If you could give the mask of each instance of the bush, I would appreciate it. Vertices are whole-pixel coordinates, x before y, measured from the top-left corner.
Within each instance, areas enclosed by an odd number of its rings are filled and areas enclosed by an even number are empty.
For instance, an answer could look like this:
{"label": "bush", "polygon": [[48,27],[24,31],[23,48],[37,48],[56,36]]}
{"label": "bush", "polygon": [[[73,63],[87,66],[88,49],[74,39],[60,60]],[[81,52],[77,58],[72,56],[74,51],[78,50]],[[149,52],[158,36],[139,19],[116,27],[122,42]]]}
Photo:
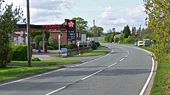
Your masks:
{"label": "bush", "polygon": [[100,43],[99,42],[95,42],[95,43],[97,46],[98,48],[100,45]]}
{"label": "bush", "polygon": [[91,47],[94,51],[95,50],[97,49],[97,45],[94,43],[92,43]]}
{"label": "bush", "polygon": [[125,44],[133,44],[133,43],[138,41],[139,39],[134,37],[130,37],[123,40],[124,45]]}
{"label": "bush", "polygon": [[115,39],[115,43],[118,43],[120,39],[117,37]]}
{"label": "bush", "polygon": [[15,61],[27,61],[27,46],[23,45],[16,45],[18,46],[14,46],[12,47],[13,53],[13,55],[12,60]]}
{"label": "bush", "polygon": [[11,62],[12,58],[12,56],[13,52],[11,47],[10,46],[8,47],[9,46],[1,48],[0,49],[0,67],[5,67]]}
{"label": "bush", "polygon": [[78,48],[76,44],[69,44],[71,45],[67,45],[66,48],[69,49],[74,49]]}
{"label": "bush", "polygon": [[58,49],[58,40],[56,39],[50,38],[49,40],[49,44],[52,48],[53,46],[53,49]]}
{"label": "bush", "polygon": [[51,46],[47,46],[47,49],[50,50],[54,50],[55,48]]}

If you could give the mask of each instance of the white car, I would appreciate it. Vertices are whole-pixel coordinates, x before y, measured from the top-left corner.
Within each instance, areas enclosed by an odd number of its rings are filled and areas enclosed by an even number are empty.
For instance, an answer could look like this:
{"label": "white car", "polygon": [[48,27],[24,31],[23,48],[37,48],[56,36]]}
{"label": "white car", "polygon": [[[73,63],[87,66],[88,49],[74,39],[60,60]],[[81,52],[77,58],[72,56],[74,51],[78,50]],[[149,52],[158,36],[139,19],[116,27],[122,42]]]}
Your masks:
{"label": "white car", "polygon": [[143,46],[143,44],[144,46],[143,41],[138,41],[137,44],[137,46]]}

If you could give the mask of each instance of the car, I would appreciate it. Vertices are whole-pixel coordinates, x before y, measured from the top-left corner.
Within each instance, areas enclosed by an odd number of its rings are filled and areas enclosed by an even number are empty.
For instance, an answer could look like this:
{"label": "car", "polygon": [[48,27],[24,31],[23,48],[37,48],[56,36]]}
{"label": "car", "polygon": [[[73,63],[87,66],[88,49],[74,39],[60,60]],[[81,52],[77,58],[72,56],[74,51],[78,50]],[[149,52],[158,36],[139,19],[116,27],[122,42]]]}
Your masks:
{"label": "car", "polygon": [[144,46],[143,41],[138,41],[137,44],[137,46],[143,46],[143,44]]}
{"label": "car", "polygon": [[152,41],[149,39],[144,39],[143,42],[144,47],[145,46],[149,46],[152,45]]}

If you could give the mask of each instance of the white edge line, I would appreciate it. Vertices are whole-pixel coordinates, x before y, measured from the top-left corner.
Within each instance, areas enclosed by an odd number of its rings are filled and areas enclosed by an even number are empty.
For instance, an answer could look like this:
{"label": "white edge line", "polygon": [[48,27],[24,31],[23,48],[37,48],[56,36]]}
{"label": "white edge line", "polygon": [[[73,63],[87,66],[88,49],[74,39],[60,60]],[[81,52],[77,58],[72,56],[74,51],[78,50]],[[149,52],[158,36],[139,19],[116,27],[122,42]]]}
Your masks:
{"label": "white edge line", "polygon": [[47,94],[44,95],[50,95],[61,90],[65,89],[67,87],[65,86],[64,86],[60,88]]}
{"label": "white edge line", "polygon": [[[59,69],[52,71],[41,74],[40,74],[33,76],[21,79],[9,82],[0,84],[0,86],[2,86],[15,83],[25,80],[34,78],[45,75],[56,72],[57,71],[64,70],[67,68],[62,68],[60,69]],[[115,51],[113,49],[111,52],[106,55],[100,57],[92,60],[90,61],[85,62],[81,64],[75,65],[77,66],[73,66],[70,68],[76,67],[87,64],[87,63],[95,61],[107,56],[108,56],[113,52]]]}
{"label": "white edge line", "polygon": [[[155,61],[153,56],[152,59],[152,66],[150,74],[146,82],[141,91],[139,95],[144,95],[144,94],[149,83],[153,75],[155,65]],[[144,51],[152,56],[152,53],[148,51],[137,47],[127,46],[128,47],[134,48],[140,50]],[[129,53],[129,52],[128,51],[128,53]]]}
{"label": "white edge line", "polygon": [[153,56],[152,58],[152,68],[149,76],[144,86],[139,95],[143,95],[152,77],[154,70],[155,62]]}

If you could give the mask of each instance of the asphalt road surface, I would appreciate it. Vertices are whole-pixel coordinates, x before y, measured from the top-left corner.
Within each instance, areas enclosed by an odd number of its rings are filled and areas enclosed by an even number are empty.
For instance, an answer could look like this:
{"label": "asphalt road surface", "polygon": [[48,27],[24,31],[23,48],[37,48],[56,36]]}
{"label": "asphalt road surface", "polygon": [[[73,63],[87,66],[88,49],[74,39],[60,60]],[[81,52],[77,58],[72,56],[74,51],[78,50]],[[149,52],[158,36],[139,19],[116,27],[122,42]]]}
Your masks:
{"label": "asphalt road surface", "polygon": [[141,50],[127,46],[119,45],[107,44],[103,44],[113,50],[112,51],[111,53],[107,55],[97,59],[80,65],[76,65],[75,67],[71,67],[58,70],[42,75],[30,78],[17,81],[10,83],[4,84],[0,84],[0,95],[139,95],[145,83],[148,78],[151,71],[152,65],[152,57],[147,53]]}

